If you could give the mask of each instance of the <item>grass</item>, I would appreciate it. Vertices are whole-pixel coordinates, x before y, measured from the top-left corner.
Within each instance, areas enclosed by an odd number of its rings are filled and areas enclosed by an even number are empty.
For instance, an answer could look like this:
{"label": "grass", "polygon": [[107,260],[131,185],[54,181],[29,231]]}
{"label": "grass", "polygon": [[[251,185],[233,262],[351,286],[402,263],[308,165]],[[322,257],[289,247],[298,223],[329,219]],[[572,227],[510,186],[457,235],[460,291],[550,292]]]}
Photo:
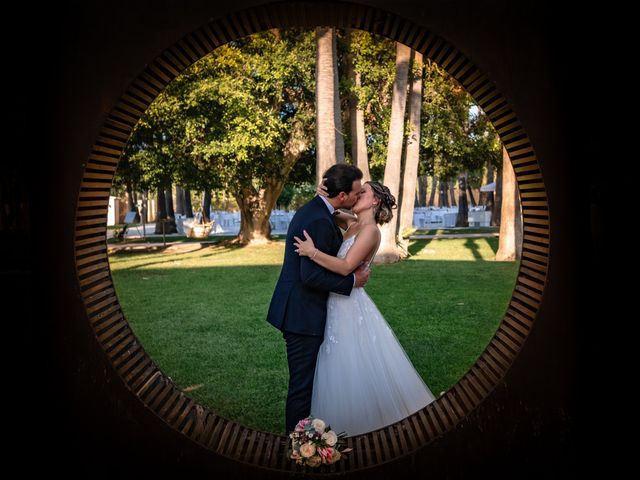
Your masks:
{"label": "grass", "polygon": [[[157,365],[190,396],[223,416],[260,430],[283,433],[284,411],[288,376],[284,343],[280,333],[266,322],[266,313],[282,262],[283,242],[275,242],[268,245],[243,248],[216,244],[188,253],[120,254],[111,256],[111,267],[119,298],[133,330]],[[496,330],[513,289],[517,264],[492,261],[498,242],[497,238],[412,241],[410,245],[411,257],[399,264],[375,266],[366,289],[395,332],[419,372],[436,395],[454,385],[476,360]]]}
{"label": "grass", "polygon": [[489,233],[499,233],[499,227],[460,227],[458,228],[445,228],[423,229],[412,229],[407,231],[403,236],[406,238],[410,235],[419,235],[464,234]]}
{"label": "grass", "polygon": [[[164,240],[168,243],[180,242],[191,243],[200,243],[205,242],[210,243],[231,240],[237,238],[237,234],[223,235],[215,235],[204,238],[199,238],[187,237],[183,235],[173,235],[165,235]],[[107,239],[107,244],[120,244],[124,245],[128,244],[145,243],[163,243],[163,235],[152,235],[148,235],[144,238],[138,236],[131,238],[128,236],[124,242],[114,238]],[[286,234],[272,234],[271,236],[273,240],[278,240],[286,238]],[[134,234],[138,234],[134,230]]]}

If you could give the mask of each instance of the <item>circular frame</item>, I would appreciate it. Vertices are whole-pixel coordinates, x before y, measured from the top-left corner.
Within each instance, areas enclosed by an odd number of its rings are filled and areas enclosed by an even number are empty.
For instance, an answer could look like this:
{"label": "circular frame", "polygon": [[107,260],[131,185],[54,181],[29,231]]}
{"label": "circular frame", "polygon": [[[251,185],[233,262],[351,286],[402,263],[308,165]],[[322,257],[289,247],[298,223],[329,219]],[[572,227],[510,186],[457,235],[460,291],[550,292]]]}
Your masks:
{"label": "circular frame", "polygon": [[347,445],[355,452],[336,464],[315,469],[318,474],[343,473],[371,468],[413,454],[450,430],[481,403],[502,379],[527,338],[537,314],[546,285],[549,255],[549,210],[542,175],[531,144],[514,112],[486,75],[443,38],[398,16],[362,5],[334,4],[331,9],[311,2],[261,6],[210,21],[165,50],[134,80],[107,118],[86,162],[77,200],[74,243],[77,280],[88,319],[108,360],[129,390],[150,410],[174,430],[219,455],[259,468],[294,473],[304,469],[287,458],[288,437],[255,430],[224,418],[185,395],[153,362],[131,330],[117,298],[109,266],[106,241],[108,202],[113,179],[121,153],[137,121],[163,89],[189,66],[216,48],[233,40],[271,28],[308,27],[323,25],[358,29],[381,35],[409,46],[440,65],[465,88],[487,115],[505,146],[514,168],[522,205],[523,231],[522,258],[513,294],[504,316],[493,338],[473,366],[451,389],[421,410],[393,425],[365,434],[347,438]]}

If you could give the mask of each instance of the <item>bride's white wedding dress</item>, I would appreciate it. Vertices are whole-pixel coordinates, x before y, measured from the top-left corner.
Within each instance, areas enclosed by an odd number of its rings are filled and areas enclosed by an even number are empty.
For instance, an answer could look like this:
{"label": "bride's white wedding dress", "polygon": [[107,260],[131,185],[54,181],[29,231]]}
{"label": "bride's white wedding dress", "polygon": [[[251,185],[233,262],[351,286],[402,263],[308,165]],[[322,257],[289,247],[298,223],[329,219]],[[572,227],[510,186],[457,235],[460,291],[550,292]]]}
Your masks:
{"label": "bride's white wedding dress", "polygon": [[[403,419],[435,400],[433,395],[413,366],[391,328],[363,288],[354,288],[349,297],[332,293],[328,297],[327,319],[323,343],[318,354],[312,397],[311,414],[326,421],[337,432],[345,432],[351,436],[373,431]],[[355,241],[355,235],[343,241],[337,256],[343,258]]]}

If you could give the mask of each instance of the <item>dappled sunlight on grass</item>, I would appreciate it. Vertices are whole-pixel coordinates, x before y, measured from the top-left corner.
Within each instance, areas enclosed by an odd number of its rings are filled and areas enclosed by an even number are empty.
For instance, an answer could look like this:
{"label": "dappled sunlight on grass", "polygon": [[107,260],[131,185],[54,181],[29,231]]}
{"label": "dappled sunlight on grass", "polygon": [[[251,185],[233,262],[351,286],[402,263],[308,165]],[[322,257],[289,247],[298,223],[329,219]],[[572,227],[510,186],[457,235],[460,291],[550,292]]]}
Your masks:
{"label": "dappled sunlight on grass", "polygon": [[169,268],[202,268],[226,266],[263,265],[281,265],[284,253],[284,242],[275,242],[267,245],[239,247],[234,245],[214,245],[190,252],[162,253],[122,253],[110,256],[110,262],[112,270],[154,268],[165,266]]}
{"label": "dappled sunlight on grass", "polygon": [[462,261],[494,261],[499,241],[497,237],[491,237],[489,238],[471,238],[449,239],[440,239],[418,240],[412,242],[409,246],[410,259],[431,260]]}

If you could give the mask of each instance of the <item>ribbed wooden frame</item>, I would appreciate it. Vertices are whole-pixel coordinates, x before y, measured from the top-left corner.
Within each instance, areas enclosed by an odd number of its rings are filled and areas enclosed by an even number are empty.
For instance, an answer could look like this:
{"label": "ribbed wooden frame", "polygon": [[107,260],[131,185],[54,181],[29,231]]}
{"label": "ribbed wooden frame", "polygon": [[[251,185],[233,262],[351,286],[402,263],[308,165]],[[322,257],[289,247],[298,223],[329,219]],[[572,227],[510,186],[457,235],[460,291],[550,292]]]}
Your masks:
{"label": "ribbed wooden frame", "polygon": [[536,316],[546,284],[549,249],[549,216],[547,199],[541,173],[532,146],[514,112],[486,75],[473,65],[464,55],[442,38],[397,16],[361,5],[297,2],[262,6],[211,21],[171,46],[150,64],[129,87],[108,117],[87,160],[77,202],[75,229],[75,252],[77,279],[88,319],[107,358],[127,387],[153,412],[176,431],[216,453],[257,468],[295,472],[302,469],[287,458],[287,438],[275,434],[257,431],[221,417],[187,396],[156,366],[133,333],[125,318],[114,289],[107,253],[106,230],[109,194],[119,158],[135,124],[151,103],[170,81],[192,64],[219,46],[234,40],[266,29],[323,25],[360,29],[384,36],[407,45],[436,62],[463,85],[488,116],[505,146],[513,164],[521,196],[524,231],[522,260],[512,298],[497,332],[477,361],[458,383],[427,407],[399,422],[380,430],[347,439],[354,453],[336,464],[313,470],[318,474],[344,473],[374,467],[417,452],[437,437],[447,432],[478,405],[502,379],[527,337]]}

